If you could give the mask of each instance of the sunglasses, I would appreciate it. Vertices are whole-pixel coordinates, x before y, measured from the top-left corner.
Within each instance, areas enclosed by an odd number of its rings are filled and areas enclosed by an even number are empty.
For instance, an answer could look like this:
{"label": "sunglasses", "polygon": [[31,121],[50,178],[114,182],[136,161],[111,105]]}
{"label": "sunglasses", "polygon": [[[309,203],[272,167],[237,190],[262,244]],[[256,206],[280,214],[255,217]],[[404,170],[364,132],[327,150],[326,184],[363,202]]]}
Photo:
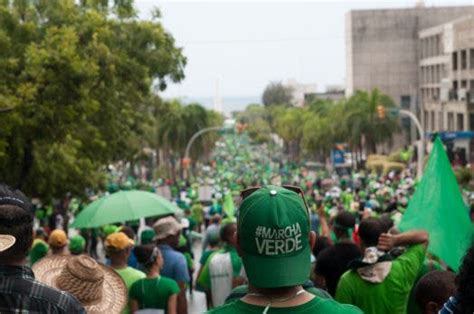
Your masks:
{"label": "sunglasses", "polygon": [[[304,191],[299,187],[290,185],[282,185],[281,187],[296,193],[296,194],[300,195],[304,203],[308,216],[309,218],[309,213],[310,213],[308,204],[307,203],[304,195]],[[244,190],[240,192],[241,202],[244,200],[256,191],[262,188],[261,186],[254,186],[256,187],[251,187]]]}

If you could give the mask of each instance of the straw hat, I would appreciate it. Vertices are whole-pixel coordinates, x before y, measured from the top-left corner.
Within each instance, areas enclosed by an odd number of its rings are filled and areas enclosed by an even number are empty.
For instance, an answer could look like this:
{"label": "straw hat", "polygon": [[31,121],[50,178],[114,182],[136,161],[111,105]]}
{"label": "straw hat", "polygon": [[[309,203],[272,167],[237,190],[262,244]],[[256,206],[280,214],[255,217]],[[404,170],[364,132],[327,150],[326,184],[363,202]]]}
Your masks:
{"label": "straw hat", "polygon": [[48,285],[70,293],[76,297],[86,309],[88,313],[119,313],[125,308],[128,298],[127,289],[121,277],[112,269],[102,264],[100,264],[88,256],[84,255],[77,256],[52,256],[46,257],[34,264],[32,268],[35,275],[38,280]]}
{"label": "straw hat", "polygon": [[16,239],[14,236],[6,234],[0,234],[0,252],[6,251],[7,250],[15,244],[16,240]]}

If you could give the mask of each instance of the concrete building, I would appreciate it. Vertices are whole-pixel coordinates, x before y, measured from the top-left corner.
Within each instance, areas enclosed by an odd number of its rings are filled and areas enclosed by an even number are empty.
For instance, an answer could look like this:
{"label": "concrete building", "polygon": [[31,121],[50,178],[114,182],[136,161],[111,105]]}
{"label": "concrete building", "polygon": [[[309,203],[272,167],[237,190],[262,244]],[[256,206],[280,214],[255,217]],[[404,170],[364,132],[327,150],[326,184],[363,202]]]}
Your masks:
{"label": "concrete building", "polygon": [[285,85],[291,88],[292,89],[293,97],[293,105],[297,107],[303,107],[305,103],[305,101],[306,95],[316,93],[317,91],[317,85],[315,84],[306,84],[298,82],[295,80],[291,79],[287,81]]}
{"label": "concrete building", "polygon": [[[383,93],[390,95],[403,109],[408,109],[420,116],[419,60],[420,52],[419,32],[425,29],[451,21],[470,14],[474,14],[474,6],[459,6],[455,7],[419,7],[404,9],[362,10],[350,11],[346,16],[346,96],[350,96],[357,90],[371,90],[378,87]],[[416,131],[408,122],[402,124],[408,129],[406,140],[398,143],[409,143],[416,138]]]}
{"label": "concrete building", "polygon": [[313,100],[317,99],[322,100],[337,101],[341,100],[345,98],[345,91],[344,87],[340,86],[328,86],[325,92],[321,92],[309,93],[305,94],[305,105],[310,104]]}
{"label": "concrete building", "polygon": [[474,146],[469,131],[474,131],[474,14],[444,24],[423,30],[419,33],[420,51],[419,72],[421,103],[421,121],[425,130],[429,132],[448,132],[452,134],[449,148],[456,149],[470,161],[474,161]]}

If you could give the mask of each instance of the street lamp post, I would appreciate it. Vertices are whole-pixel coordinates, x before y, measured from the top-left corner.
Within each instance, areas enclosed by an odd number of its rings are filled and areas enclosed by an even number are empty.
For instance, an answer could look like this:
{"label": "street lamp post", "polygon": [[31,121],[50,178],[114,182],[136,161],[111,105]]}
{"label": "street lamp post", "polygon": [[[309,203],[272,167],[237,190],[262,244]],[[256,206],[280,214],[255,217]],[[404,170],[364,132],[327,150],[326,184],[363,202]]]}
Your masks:
{"label": "street lamp post", "polygon": [[404,115],[410,118],[417,128],[418,132],[420,136],[420,143],[418,146],[418,153],[417,172],[417,177],[420,179],[423,173],[424,151],[424,132],[422,127],[421,124],[416,116],[411,112],[407,110],[405,110],[400,109],[397,114]]}
{"label": "street lamp post", "polygon": [[[214,131],[219,131],[225,129],[222,127],[209,127],[200,130],[193,135],[187,144],[185,151],[183,162],[187,162],[186,163],[190,161],[190,151],[192,147],[193,144],[198,137],[205,133],[211,132]],[[187,170],[186,168],[186,172],[187,174]]]}

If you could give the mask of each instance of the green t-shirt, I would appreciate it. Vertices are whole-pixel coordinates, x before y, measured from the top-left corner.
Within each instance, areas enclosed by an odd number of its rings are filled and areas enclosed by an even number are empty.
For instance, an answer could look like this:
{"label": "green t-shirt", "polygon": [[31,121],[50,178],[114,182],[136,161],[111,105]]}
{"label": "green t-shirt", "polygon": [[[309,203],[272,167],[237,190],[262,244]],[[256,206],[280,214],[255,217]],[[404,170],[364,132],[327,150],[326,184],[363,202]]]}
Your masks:
{"label": "green t-shirt", "polygon": [[129,293],[129,297],[138,301],[140,309],[164,309],[166,313],[169,296],[180,293],[180,289],[177,283],[173,280],[166,277],[161,276],[154,278],[146,278],[136,281],[132,286]]}
{"label": "green t-shirt", "polygon": [[[146,277],[145,273],[142,272],[131,267],[126,267],[128,268],[118,269],[114,269],[120,276],[124,282],[126,286],[128,291],[130,291],[132,285],[137,281],[141,279]],[[127,314],[130,313],[130,307],[127,303],[127,307],[122,311],[123,314]]]}
{"label": "green t-shirt", "polygon": [[[248,285],[241,285],[232,289],[231,294],[227,297],[225,302],[226,304],[234,302],[239,299],[244,297],[248,292]],[[321,289],[314,287],[303,287],[306,291],[307,292],[312,294],[317,297],[319,297],[325,299],[332,299],[331,295],[325,291]]]}
{"label": "green t-shirt", "polygon": [[[311,314],[315,313],[328,314],[337,314],[341,313],[348,314],[362,313],[359,309],[351,305],[341,304],[331,299],[325,299],[316,297],[304,304],[289,308],[288,307],[280,308],[270,307],[267,313],[270,314],[288,313],[297,314]],[[265,309],[266,307],[248,304],[240,300],[238,300],[233,302],[216,308],[207,312],[210,314],[229,314],[252,313],[256,313],[261,314]]]}
{"label": "green t-shirt", "polygon": [[391,270],[383,282],[376,284],[363,280],[357,272],[353,270],[348,271],[340,278],[336,293],[335,298],[338,302],[353,304],[363,310],[365,314],[386,313],[397,314],[406,312],[407,305],[410,291],[422,267],[425,256],[426,246],[420,244],[412,246],[403,254],[392,262]]}

